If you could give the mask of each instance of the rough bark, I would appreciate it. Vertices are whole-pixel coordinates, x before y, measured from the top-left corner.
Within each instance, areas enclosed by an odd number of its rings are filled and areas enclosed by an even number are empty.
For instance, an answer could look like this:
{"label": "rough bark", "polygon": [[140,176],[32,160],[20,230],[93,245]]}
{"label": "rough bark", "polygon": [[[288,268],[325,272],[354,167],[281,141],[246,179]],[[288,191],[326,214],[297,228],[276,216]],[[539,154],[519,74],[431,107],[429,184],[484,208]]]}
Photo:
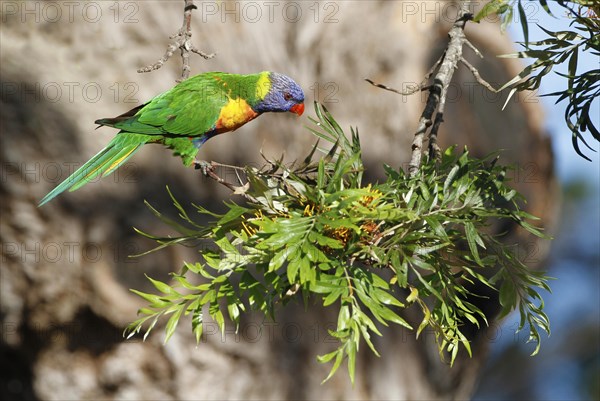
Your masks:
{"label": "rough bark", "polygon": [[[69,23],[67,5],[59,3],[64,15],[57,23],[16,14],[2,14],[2,102],[0,110],[1,204],[0,236],[2,243],[0,314],[2,321],[1,399],[462,399],[470,396],[491,338],[486,331],[473,331],[475,358],[460,357],[452,369],[440,362],[432,337],[414,340],[414,333],[388,328],[376,345],[383,355],[377,359],[362,347],[357,363],[357,383],[353,389],[343,371],[324,385],[319,385],[328,368],[317,363],[314,355],[333,349],[325,329],[336,322],[316,305],[288,305],[273,323],[247,318],[238,336],[228,331],[224,339],[209,325],[205,341],[197,347],[185,323],[165,346],[159,329],[144,343],[137,339],[125,342],[120,334],[141,304],[127,288],[148,289],[144,273],[164,280],[186,260],[196,260],[193,249],[176,248],[133,260],[126,256],[148,249],[152,245],[133,232],[132,226],[155,232],[166,229],[141,204],[146,198],[160,210],[172,210],[164,187],[167,183],[182,203],[218,204],[229,193],[156,146],[143,151],[118,174],[60,197],[43,208],[36,208],[37,201],[76,163],[84,162],[115,134],[107,129],[94,131],[94,119],[119,114],[137,103],[126,103],[127,83],[140,90],[132,96],[141,102],[173,85],[181,70],[173,59],[159,70],[139,76],[135,69],[162,52],[181,17],[181,5],[165,2],[136,2],[138,8],[121,8],[117,24],[110,3],[98,2],[104,16],[94,24],[76,15]],[[381,161],[398,166],[410,160],[410,145],[425,97],[387,94],[363,82],[364,76],[399,86],[420,81],[445,44],[449,24],[419,9],[415,15],[402,1],[321,3],[317,23],[309,3],[301,4],[304,17],[292,24],[276,13],[271,23],[265,7],[258,22],[249,22],[240,5],[239,24],[232,13],[211,18],[205,8],[191,24],[203,50],[219,52],[214,60],[191,59],[192,73],[213,70],[250,72],[268,69],[287,73],[300,81],[308,96],[324,102],[343,126],[359,126],[370,178],[382,175]],[[548,139],[543,134],[539,103],[522,97],[502,112],[502,97],[485,93],[467,69],[458,68],[455,93],[449,92],[439,138],[440,145],[467,144],[478,155],[503,148],[502,162],[517,162],[523,169],[515,184],[527,195],[529,211],[552,222],[555,190]],[[281,116],[264,116],[235,133],[208,141],[201,157],[227,163],[259,163],[261,146],[269,156],[286,152],[290,161],[305,154],[314,140],[296,119]],[[500,82],[515,74],[513,61],[498,61],[493,55],[509,50],[508,38],[488,33],[498,39],[488,44],[478,32],[489,28],[482,24],[465,31],[486,56],[486,60],[469,59],[484,75]],[[81,89],[99,84],[103,94],[94,102]],[[535,248],[534,262],[542,262],[544,251],[539,242],[520,239]],[[58,85],[63,97],[54,101],[50,91]],[[138,23],[124,23],[126,15],[138,19]],[[326,17],[338,19],[338,23],[324,23]],[[114,82],[120,90],[115,100]]]}

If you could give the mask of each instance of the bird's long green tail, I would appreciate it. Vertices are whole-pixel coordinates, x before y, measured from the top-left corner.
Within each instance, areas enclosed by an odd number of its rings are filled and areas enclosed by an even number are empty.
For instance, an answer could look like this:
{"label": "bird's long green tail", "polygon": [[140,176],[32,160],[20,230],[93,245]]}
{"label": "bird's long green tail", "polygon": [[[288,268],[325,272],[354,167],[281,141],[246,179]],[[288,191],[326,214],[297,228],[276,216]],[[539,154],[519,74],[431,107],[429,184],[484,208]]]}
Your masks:
{"label": "bird's long green tail", "polygon": [[65,180],[45,196],[40,202],[38,207],[43,205],[51,200],[61,193],[66,190],[72,191],[76,190],[99,176],[105,177],[110,174],[129,159],[140,147],[148,141],[149,137],[145,135],[125,133],[121,133],[114,138],[108,145]]}

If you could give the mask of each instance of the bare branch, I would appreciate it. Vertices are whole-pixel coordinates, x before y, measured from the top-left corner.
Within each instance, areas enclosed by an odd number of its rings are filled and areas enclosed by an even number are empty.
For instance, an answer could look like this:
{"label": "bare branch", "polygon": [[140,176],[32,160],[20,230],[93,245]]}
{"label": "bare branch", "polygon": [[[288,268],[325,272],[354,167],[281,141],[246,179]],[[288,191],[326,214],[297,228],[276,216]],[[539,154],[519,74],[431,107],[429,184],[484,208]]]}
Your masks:
{"label": "bare branch", "polygon": [[169,59],[178,48],[181,50],[182,64],[182,72],[181,76],[176,82],[180,82],[188,78],[190,73],[189,56],[191,52],[199,55],[205,59],[209,59],[214,57],[215,53],[209,54],[198,49],[192,44],[191,39],[192,34],[191,29],[191,22],[192,10],[197,8],[194,4],[194,0],[185,0],[184,14],[183,23],[177,34],[171,36],[170,39],[176,39],[173,43],[169,44],[164,55],[155,63],[137,70],[138,73],[144,73],[153,71],[161,68]]}
{"label": "bare branch", "polygon": [[491,86],[491,84],[484,80],[479,73],[477,69],[473,66],[465,59],[461,57],[461,61],[472,73],[479,84],[480,84],[489,90],[494,93],[498,93],[499,91]]}
{"label": "bare branch", "polygon": [[448,50],[445,50],[441,56],[438,59],[432,66],[429,71],[425,75],[423,83],[427,82],[435,72],[444,60],[446,56],[446,51]]}
{"label": "bare branch", "polygon": [[[473,18],[467,9],[464,2],[457,19],[450,30],[449,33],[450,40],[438,71],[434,78],[433,86],[429,90],[429,94],[425,108],[420,118],[411,147],[412,151],[411,159],[409,165],[409,175],[414,177],[417,173],[421,164],[424,136],[430,126],[434,126],[429,136],[429,142],[430,152],[435,158],[439,153],[439,148],[437,144],[437,133],[439,125],[443,122],[443,113],[447,88],[450,84],[455,70],[462,57],[462,51],[466,38],[464,34],[465,23]],[[432,123],[433,114],[437,112],[435,123]]]}
{"label": "bare branch", "polygon": [[162,67],[165,62],[171,57],[177,48],[178,47],[174,44],[169,44],[165,53],[157,62],[151,65],[138,69],[137,72],[140,73],[150,72],[158,69]]}
{"label": "bare branch", "polygon": [[191,45],[191,49],[190,50],[194,53],[199,55],[205,59],[210,59],[214,57],[215,57],[215,53],[206,53],[196,48],[195,46]]}
{"label": "bare branch", "polygon": [[[468,11],[466,2],[463,2],[459,15],[448,34],[450,39],[446,49],[442,55],[433,65],[421,83],[405,91],[401,91],[382,84],[376,83],[370,79],[364,79],[374,86],[402,95],[410,95],[423,90],[429,90],[426,106],[422,113],[417,126],[411,148],[411,158],[408,169],[410,176],[415,176],[420,168],[423,151],[423,144],[425,136],[429,129],[428,140],[428,153],[431,159],[439,161],[441,157],[441,152],[437,142],[438,131],[443,119],[447,91],[459,62],[463,64],[472,72],[478,83],[494,93],[499,92],[480,76],[477,69],[470,64],[462,55],[463,49],[465,45],[472,49],[476,55],[483,58],[481,52],[465,37],[464,28],[467,21],[471,20],[473,16]],[[428,81],[434,76],[432,84]]]}
{"label": "bare branch", "polygon": [[441,160],[441,150],[437,142],[438,132],[439,127],[444,120],[443,117],[444,113],[446,96],[447,92],[447,88],[444,88],[440,97],[440,101],[434,122],[428,137],[428,150],[429,158],[438,162]]}

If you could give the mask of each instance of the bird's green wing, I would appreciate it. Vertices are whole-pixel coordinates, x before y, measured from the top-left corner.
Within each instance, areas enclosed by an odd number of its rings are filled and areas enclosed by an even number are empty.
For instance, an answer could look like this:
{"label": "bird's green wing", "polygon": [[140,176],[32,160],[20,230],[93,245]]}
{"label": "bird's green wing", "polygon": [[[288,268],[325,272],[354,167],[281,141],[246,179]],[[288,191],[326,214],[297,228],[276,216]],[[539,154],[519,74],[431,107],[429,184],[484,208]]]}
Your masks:
{"label": "bird's green wing", "polygon": [[114,119],[97,120],[98,123],[115,127],[127,132],[174,137],[181,136],[199,138],[214,129],[215,124],[223,107],[229,100],[226,92],[218,79],[218,73],[208,73],[195,76],[181,83],[169,90],[157,96],[144,105]]}
{"label": "bird's green wing", "polygon": [[174,154],[181,157],[185,165],[189,166],[194,161],[200,145],[214,129],[222,109],[229,100],[227,93],[219,77],[222,73],[214,72],[197,75],[177,85],[171,89],[157,96],[145,104],[137,107],[117,117],[97,120],[96,123],[121,129],[120,135],[127,133],[145,134],[158,137],[156,141],[163,144],[173,150]]}

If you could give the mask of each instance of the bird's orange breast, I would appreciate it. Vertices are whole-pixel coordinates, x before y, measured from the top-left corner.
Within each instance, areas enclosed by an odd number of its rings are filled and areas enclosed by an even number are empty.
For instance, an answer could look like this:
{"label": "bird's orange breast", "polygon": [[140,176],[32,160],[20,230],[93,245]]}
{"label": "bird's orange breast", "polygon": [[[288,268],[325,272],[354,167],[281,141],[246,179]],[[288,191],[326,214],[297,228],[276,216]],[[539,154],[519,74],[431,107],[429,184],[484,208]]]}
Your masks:
{"label": "bird's orange breast", "polygon": [[230,98],[227,104],[222,108],[215,126],[217,133],[222,133],[232,131],[238,128],[248,122],[257,117],[258,115],[245,100],[240,98],[232,99]]}

